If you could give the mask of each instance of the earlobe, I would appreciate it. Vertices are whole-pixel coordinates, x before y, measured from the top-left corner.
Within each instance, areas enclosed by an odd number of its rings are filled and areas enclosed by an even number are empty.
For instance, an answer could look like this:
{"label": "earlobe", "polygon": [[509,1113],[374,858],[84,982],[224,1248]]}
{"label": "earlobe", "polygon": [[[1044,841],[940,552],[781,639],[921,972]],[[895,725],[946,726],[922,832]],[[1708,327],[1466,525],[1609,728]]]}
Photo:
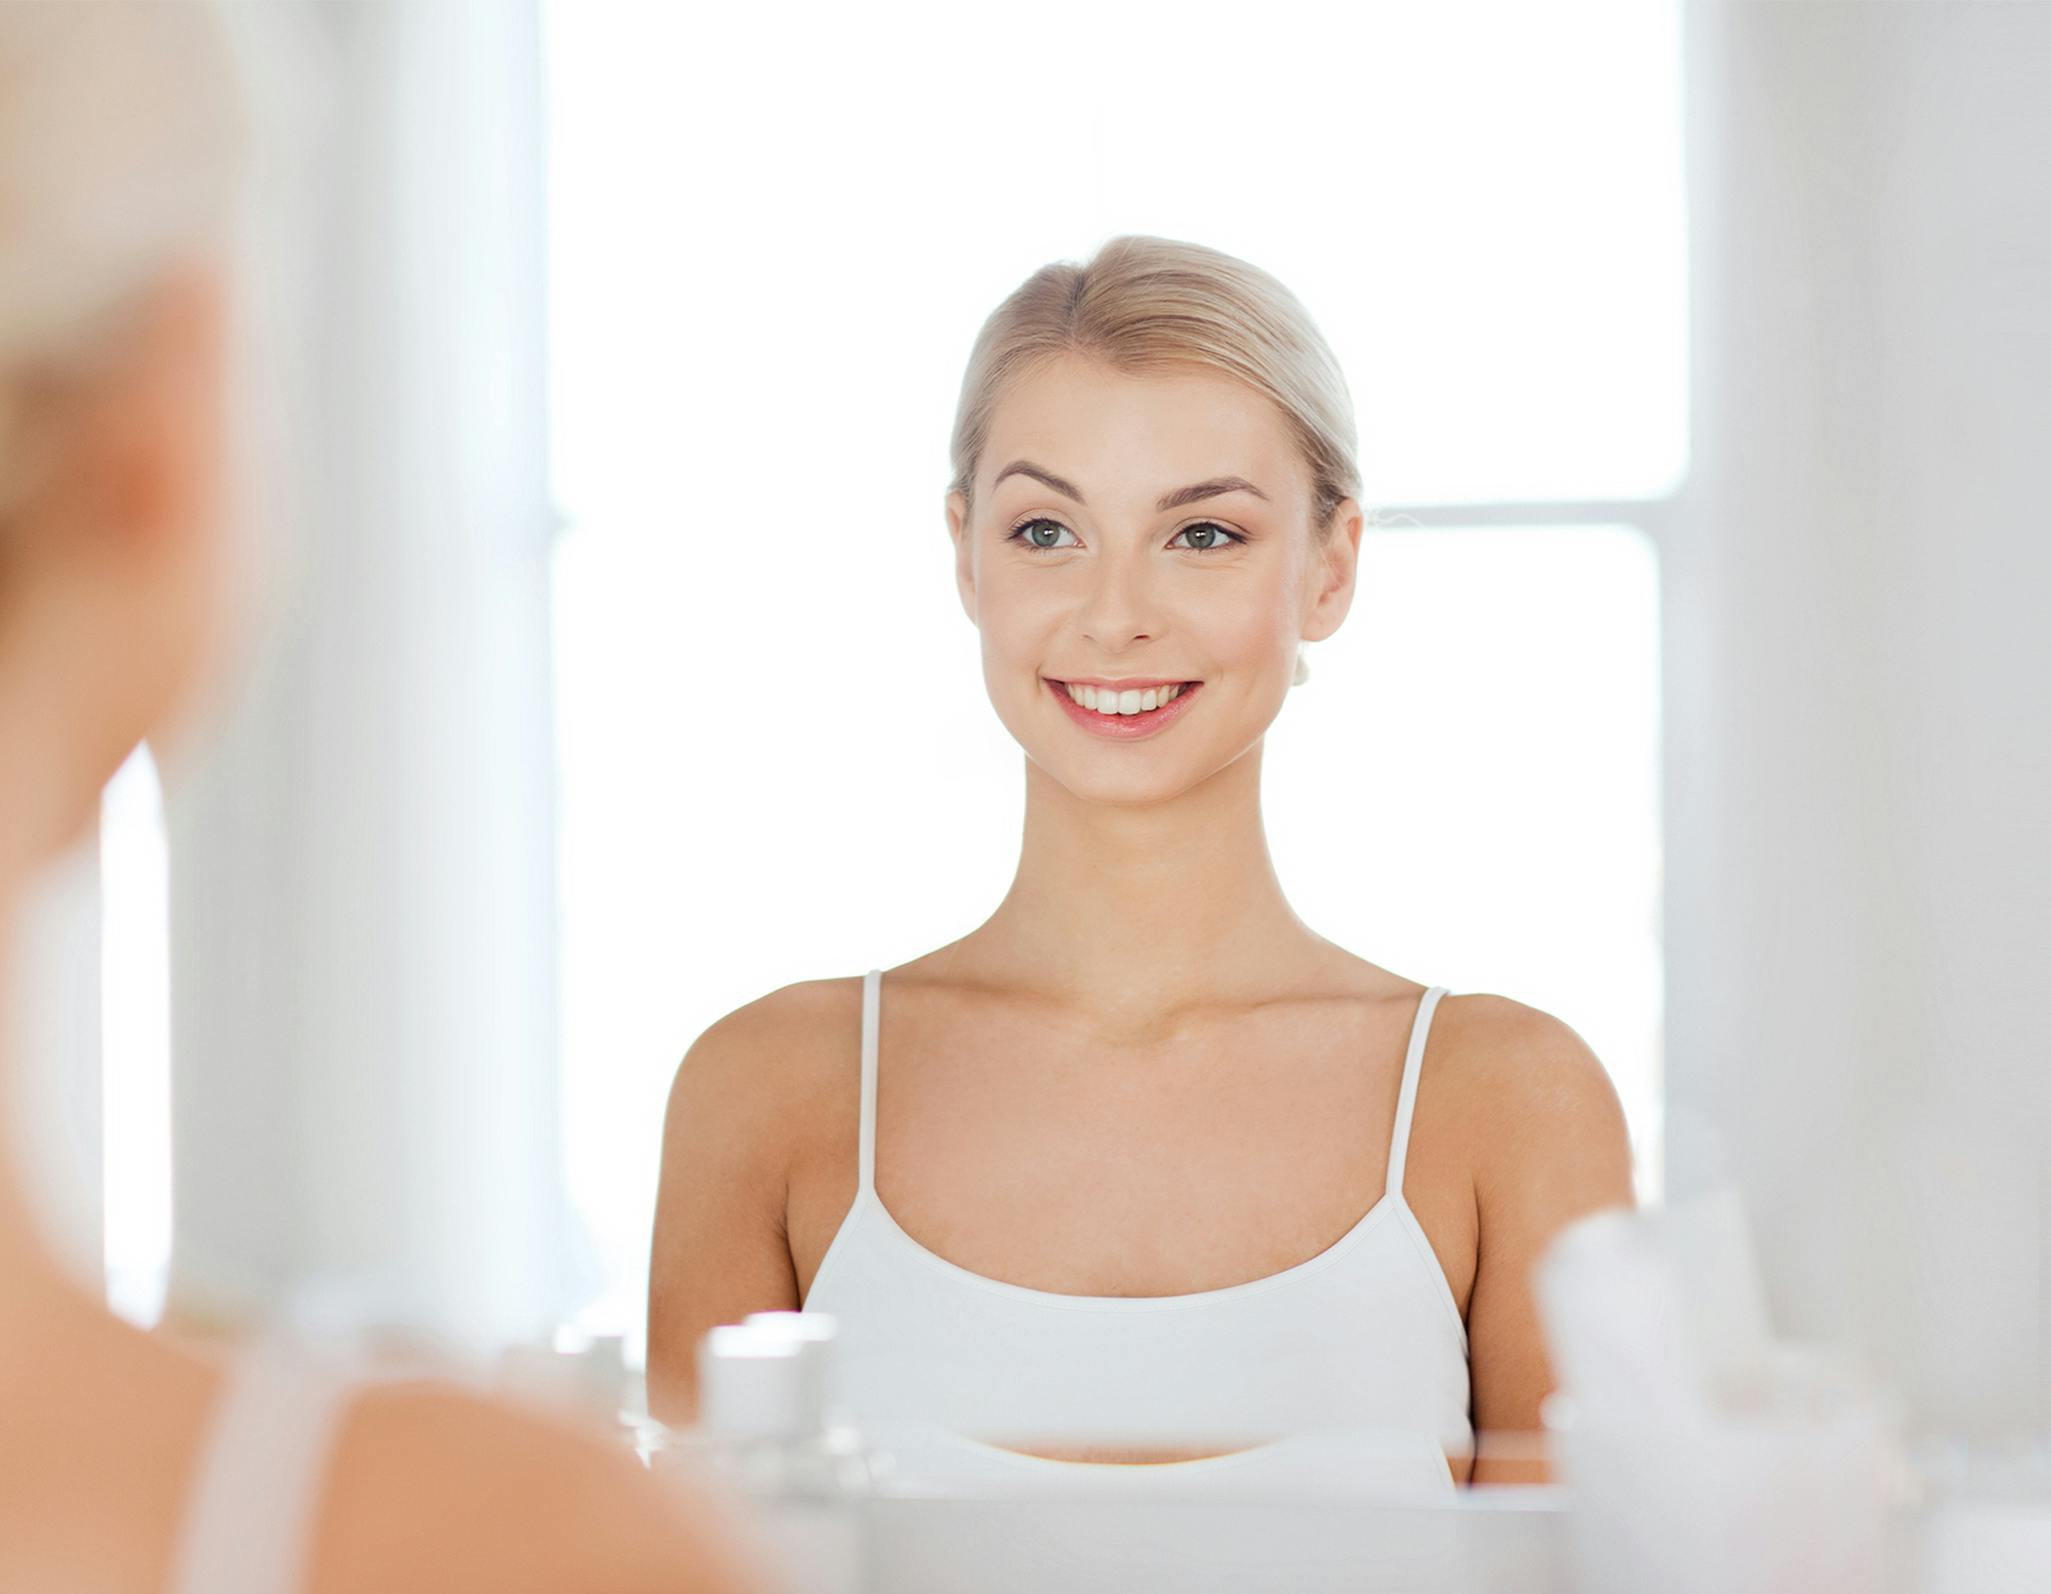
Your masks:
{"label": "earlobe", "polygon": [[195,270],[170,277],[140,306],[135,336],[120,364],[102,374],[101,386],[79,418],[80,466],[86,471],[84,485],[94,501],[94,520],[115,536],[132,543],[154,545],[176,536],[207,509],[208,471],[216,433],[223,310],[216,281]]}
{"label": "earlobe", "polygon": [[124,413],[118,428],[100,452],[103,513],[99,518],[109,531],[130,542],[156,545],[181,521],[180,507],[186,496],[173,439],[164,428],[146,425],[142,416]]}

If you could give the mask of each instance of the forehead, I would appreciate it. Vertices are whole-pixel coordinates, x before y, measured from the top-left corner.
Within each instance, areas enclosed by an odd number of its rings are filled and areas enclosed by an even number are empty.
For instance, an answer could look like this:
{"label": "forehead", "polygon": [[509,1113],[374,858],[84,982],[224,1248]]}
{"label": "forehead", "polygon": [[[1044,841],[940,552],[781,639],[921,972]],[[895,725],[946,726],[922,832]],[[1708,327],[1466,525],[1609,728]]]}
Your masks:
{"label": "forehead", "polygon": [[1097,504],[1099,491],[1122,498],[1150,498],[1166,488],[1228,473],[1241,475],[1261,486],[1278,504],[1296,493],[1305,470],[1283,415],[1268,398],[1220,371],[1193,366],[1140,374],[1125,373],[1083,356],[1065,355],[1037,366],[1013,381],[994,408],[980,472],[986,481],[1012,459],[1026,457],[1075,481]]}

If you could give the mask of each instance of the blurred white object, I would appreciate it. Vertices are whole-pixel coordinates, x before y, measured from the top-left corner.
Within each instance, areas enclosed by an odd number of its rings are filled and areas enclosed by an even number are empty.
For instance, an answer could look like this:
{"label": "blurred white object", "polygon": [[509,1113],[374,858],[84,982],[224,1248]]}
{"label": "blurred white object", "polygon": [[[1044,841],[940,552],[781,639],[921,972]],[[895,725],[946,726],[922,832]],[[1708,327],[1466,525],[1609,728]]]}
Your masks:
{"label": "blurred white object", "polygon": [[1579,1587],[1593,1594],[1710,1594],[1714,1591],[1874,1594],[1902,1575],[1906,1470],[1896,1408],[1852,1362],[1831,1352],[1771,1342],[1738,1196],[1728,1189],[1665,1212],[1604,1211],[1567,1227],[1540,1260],[1534,1279],[1550,1352],[1567,1406],[1553,1439],[1570,1496],[1569,1552]]}
{"label": "blurred white object", "polygon": [[1569,1492],[1568,1555],[1579,1588],[1589,1594],[1738,1594],[1875,1594],[1893,1588],[1903,1562],[1896,1541],[1906,1530],[1892,1509],[1897,1481],[1891,1425],[1872,1402],[1858,1399],[1835,1411],[1739,1418],[1715,1416],[1693,1429],[1678,1429],[1625,1419],[1574,1420],[1554,1438]]}
{"label": "blurred white object", "polygon": [[1575,1411],[1591,1417],[1626,1413],[1661,1423],[1700,1422],[1705,1415],[1709,1392],[1705,1362],[1686,1317],[1686,1296],[1675,1259],[1663,1243],[1654,1216],[1618,1208],[1595,1213],[1563,1229],[1539,1262],[1534,1281],[1559,1387],[1569,1395]]}
{"label": "blurred white object", "polygon": [[1700,1198],[1671,1205],[1648,1217],[1657,1224],[1672,1257],[1693,1344],[1712,1388],[1742,1385],[1750,1370],[1770,1351],[1771,1334],[1757,1262],[1738,1191],[1726,1185]]}
{"label": "blurred white object", "polygon": [[657,1430],[650,1444],[650,1463],[659,1470],[677,1469],[743,1497],[768,1549],[803,1594],[854,1594],[868,1588],[868,1523],[864,1510],[880,1463],[850,1424],[828,1417],[835,1325],[823,1314],[767,1313],[745,1323],[714,1326],[698,1347],[699,1417],[695,1430]]}
{"label": "blurred white object", "polygon": [[497,1354],[496,1373],[499,1390],[510,1396],[584,1412],[600,1419],[632,1423],[626,1410],[629,1382],[620,1335],[602,1335],[568,1343],[523,1343],[503,1347]]}
{"label": "blurred white object", "polygon": [[1716,1398],[1733,1396],[1754,1380],[1772,1342],[1756,1261],[1738,1192],[1727,1186],[1694,1200],[1641,1212],[1619,1207],[1591,1214],[1558,1234],[1536,1278],[1558,1379],[1576,1407],[1609,1406],[1641,1414],[1675,1404],[1694,1412]]}
{"label": "blurred white object", "polygon": [[1916,1586],[1921,1594],[2032,1594],[2051,1585],[2051,1433],[1974,1442],[1960,1434],[1921,1433],[1914,1446],[1917,1479],[1927,1503],[1920,1539]]}
{"label": "blurred white object", "polygon": [[846,1414],[838,1408],[833,1384],[834,1346],[838,1332],[837,1322],[829,1313],[793,1311],[752,1312],[744,1320],[745,1327],[776,1341],[790,1344],[798,1359],[799,1396],[806,1410],[818,1412],[821,1425],[842,1425],[848,1421]]}
{"label": "blurred white object", "polygon": [[1932,1511],[1923,1531],[1917,1585],[1920,1594],[2033,1594],[2051,1584],[2051,1500],[2040,1499],[2033,1503],[2010,1500],[1949,1501]]}
{"label": "blurred white object", "polygon": [[699,1427],[706,1435],[743,1442],[795,1439],[806,1431],[808,1416],[804,1373],[797,1342],[744,1325],[720,1325],[707,1332],[698,1349]]}

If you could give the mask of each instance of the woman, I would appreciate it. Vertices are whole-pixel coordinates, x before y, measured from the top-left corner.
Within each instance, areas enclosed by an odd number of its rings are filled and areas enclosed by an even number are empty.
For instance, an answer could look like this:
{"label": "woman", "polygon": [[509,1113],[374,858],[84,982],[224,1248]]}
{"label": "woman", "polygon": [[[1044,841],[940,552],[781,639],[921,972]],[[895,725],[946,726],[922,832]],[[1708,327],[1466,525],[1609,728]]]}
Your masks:
{"label": "woman", "polygon": [[[1033,275],[992,314],[972,351],[954,431],[947,519],[963,610],[980,631],[985,682],[998,716],[1027,754],[1025,842],[1011,889],[987,920],[963,938],[887,971],[788,985],[719,1019],[688,1050],[669,1098],[651,1270],[648,1377],[656,1414],[681,1420],[694,1410],[692,1346],[706,1328],[758,1309],[804,1307],[840,1319],[848,1400],[871,1415],[936,1417],[1016,1432],[1036,1408],[1162,1412],[1197,1406],[1252,1436],[1330,1424],[1421,1434],[1441,1481],[1545,1480],[1543,1460],[1473,1452],[1475,1431],[1534,1433],[1550,1379],[1529,1284],[1531,1260],[1569,1218],[1632,1198],[1626,1125],[1605,1070],[1569,1027],[1500,995],[1449,995],[1347,953],[1293,914],[1266,851],[1260,805],[1261,739],[1303,671],[1299,645],[1332,636],[1350,608],[1362,528],[1350,396],[1331,353],[1295,297],[1256,267],[1197,245],[1130,235]],[[1189,1451],[1019,1446],[1040,1457],[1174,1461]],[[1393,778],[1431,779],[1392,746],[1376,751]]]}
{"label": "woman", "polygon": [[[226,281],[218,247],[237,170],[233,83],[210,7],[0,4],[0,924],[10,923],[35,872],[93,830],[100,790],[141,737],[161,738],[195,700],[223,637],[233,585],[220,511]],[[702,1504],[652,1478],[610,1438],[427,1383],[350,1393],[272,1343],[222,1357],[185,1350],[122,1323],[68,1275],[37,1230],[15,1165],[0,1151],[0,1588],[227,1594],[417,1590],[735,1590],[759,1586]],[[16,1143],[20,1126],[0,1121],[0,1148]]]}

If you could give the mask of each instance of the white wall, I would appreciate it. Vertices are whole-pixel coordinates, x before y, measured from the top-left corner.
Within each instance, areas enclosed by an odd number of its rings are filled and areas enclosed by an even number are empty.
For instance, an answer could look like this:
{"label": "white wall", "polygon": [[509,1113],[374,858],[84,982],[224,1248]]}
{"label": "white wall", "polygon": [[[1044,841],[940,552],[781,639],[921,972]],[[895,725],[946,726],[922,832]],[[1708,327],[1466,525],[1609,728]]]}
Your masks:
{"label": "white wall", "polygon": [[[1668,551],[1668,1114],[1714,1123],[1755,1207],[1781,1329],[1863,1344],[1929,1420],[1976,1431],[2045,1421],[2045,1084],[2051,1037],[2051,534],[2051,201],[2051,5],[1705,3],[1688,16],[1696,467]],[[1674,1195],[1701,1182],[1678,1137],[1669,1150]]]}
{"label": "white wall", "polygon": [[301,178],[308,238],[256,240],[267,348],[264,400],[284,413],[260,508],[292,554],[274,630],[220,737],[196,768],[164,770],[171,863],[175,1230],[169,1311],[188,1320],[308,1306],[486,1345],[546,1331],[564,1307],[556,1119],[551,790],[537,23],[529,5],[345,6],[315,10],[333,119],[320,170]]}

